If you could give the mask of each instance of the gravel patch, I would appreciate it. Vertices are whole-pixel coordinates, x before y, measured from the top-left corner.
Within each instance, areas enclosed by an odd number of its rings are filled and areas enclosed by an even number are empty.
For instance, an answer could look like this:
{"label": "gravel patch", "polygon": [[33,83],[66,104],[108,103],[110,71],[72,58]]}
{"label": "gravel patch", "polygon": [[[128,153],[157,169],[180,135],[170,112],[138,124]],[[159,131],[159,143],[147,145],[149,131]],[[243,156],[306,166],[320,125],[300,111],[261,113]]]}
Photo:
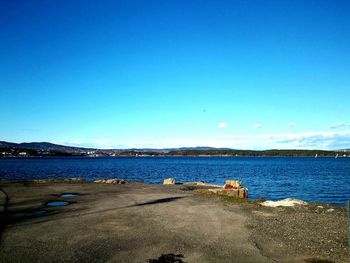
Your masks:
{"label": "gravel patch", "polygon": [[264,255],[279,262],[349,262],[348,256],[347,223],[346,208],[337,206],[315,204],[311,204],[305,205],[297,205],[293,207],[263,207],[258,205],[254,207],[246,207],[249,219],[248,227],[252,229],[251,239]]}

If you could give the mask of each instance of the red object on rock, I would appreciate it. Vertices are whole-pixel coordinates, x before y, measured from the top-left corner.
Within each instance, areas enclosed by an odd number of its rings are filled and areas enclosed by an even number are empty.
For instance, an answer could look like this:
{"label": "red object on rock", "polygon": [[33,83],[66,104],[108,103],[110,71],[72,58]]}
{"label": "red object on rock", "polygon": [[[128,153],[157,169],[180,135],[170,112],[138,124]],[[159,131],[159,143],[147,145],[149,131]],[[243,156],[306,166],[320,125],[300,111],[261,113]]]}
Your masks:
{"label": "red object on rock", "polygon": [[235,186],[225,184],[224,189],[228,190],[235,189],[239,189]]}

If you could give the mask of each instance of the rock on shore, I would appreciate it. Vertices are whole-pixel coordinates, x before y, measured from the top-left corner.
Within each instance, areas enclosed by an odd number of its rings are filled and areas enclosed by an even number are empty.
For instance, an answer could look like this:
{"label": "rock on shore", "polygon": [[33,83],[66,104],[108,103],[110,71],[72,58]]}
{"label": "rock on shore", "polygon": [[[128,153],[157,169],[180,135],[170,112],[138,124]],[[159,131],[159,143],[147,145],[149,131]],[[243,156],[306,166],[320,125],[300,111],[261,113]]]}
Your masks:
{"label": "rock on shore", "polygon": [[97,179],[99,180],[95,180],[94,183],[107,184],[124,184],[127,182],[123,179]]}

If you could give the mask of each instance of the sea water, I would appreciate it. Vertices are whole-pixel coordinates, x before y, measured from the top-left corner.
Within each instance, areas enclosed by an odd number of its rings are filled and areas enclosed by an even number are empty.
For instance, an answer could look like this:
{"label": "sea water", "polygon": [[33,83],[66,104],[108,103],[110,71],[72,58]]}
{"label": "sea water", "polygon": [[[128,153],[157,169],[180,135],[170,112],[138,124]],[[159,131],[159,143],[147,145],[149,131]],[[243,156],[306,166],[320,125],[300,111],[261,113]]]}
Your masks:
{"label": "sea water", "polygon": [[310,201],[345,205],[346,201],[350,199],[350,158],[321,158],[299,157],[176,157],[112,157],[90,158],[77,158],[64,157],[60,158],[0,158],[0,179],[29,179],[82,177],[88,180],[94,180],[100,178],[121,178],[126,180],[157,184],[161,184],[165,178],[174,177],[177,182],[196,181],[203,181],[208,183],[223,184],[226,179],[240,179],[249,190],[249,197],[253,199],[262,198],[270,200],[277,200],[289,197]]}

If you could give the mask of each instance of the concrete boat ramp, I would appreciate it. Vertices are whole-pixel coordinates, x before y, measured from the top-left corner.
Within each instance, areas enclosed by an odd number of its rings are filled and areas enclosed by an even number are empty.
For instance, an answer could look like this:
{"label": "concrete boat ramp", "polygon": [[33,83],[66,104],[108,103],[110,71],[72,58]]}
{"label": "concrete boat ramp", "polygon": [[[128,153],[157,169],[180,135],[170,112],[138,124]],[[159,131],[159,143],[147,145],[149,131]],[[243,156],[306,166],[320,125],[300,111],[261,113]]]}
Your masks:
{"label": "concrete boat ramp", "polygon": [[[272,262],[260,254],[258,249],[249,240],[249,234],[245,226],[245,218],[238,207],[228,206],[221,202],[187,191],[180,190],[180,186],[145,185],[136,183],[120,185],[49,183],[26,186],[19,184],[13,184],[5,188],[10,200],[7,206],[7,221],[1,237],[0,257],[2,262],[147,262],[169,257],[187,262],[234,262],[268,262]],[[58,195],[63,193],[78,193],[78,196],[64,199],[75,203],[60,207],[44,207],[50,201],[63,201]],[[32,214],[36,211],[46,211],[41,215]]]}
{"label": "concrete boat ramp", "polygon": [[[39,183],[18,182],[18,183],[1,182],[2,217],[0,253],[0,262],[170,262],[249,262],[253,263],[266,262],[277,262],[264,254],[261,247],[252,238],[247,213],[241,204],[231,204],[196,192],[184,185],[150,185],[139,183],[118,184],[70,183],[43,182]],[[66,202],[64,206],[47,206],[51,202]],[[4,192],[8,196],[6,200]]]}

